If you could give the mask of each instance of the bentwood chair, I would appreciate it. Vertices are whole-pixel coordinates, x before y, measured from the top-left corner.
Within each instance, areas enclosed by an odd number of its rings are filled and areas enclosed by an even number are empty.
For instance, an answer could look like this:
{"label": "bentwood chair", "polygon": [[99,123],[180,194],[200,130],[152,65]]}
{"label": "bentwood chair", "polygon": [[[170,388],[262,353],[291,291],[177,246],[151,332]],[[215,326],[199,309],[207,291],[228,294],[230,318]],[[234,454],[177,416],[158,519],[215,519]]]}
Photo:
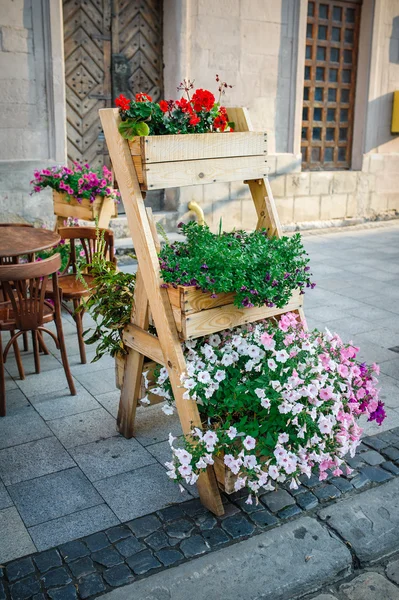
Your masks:
{"label": "bentwood chair", "polygon": [[[114,236],[112,231],[107,229],[98,229],[91,227],[66,227],[64,228],[59,228],[58,232],[62,239],[70,241],[69,248],[70,246],[69,262],[64,272],[59,278],[59,285],[62,291],[63,306],[71,315],[74,319],[76,324],[80,355],[81,363],[85,364],[87,361],[84,341],[83,336],[83,325],[82,321],[84,313],[82,306],[82,300],[90,296],[90,291],[93,287],[93,277],[90,272],[83,274],[84,283],[79,279],[76,278],[78,260],[77,251],[77,244],[82,258],[88,266],[92,263],[94,253],[101,252],[105,259],[115,262],[114,251]],[[73,311],[71,311],[66,302],[71,301],[73,305]]]}
{"label": "bentwood chair", "polygon": [[[76,391],[69,366],[63,332],[61,316],[61,302],[60,289],[58,285],[58,272],[61,266],[61,258],[58,253],[51,257],[39,262],[19,264],[0,265],[0,283],[5,294],[5,301],[0,303],[0,416],[5,416],[6,412],[5,379],[4,366],[10,348],[24,332],[31,331],[33,346],[36,373],[40,373],[39,341],[41,333],[47,333],[54,339],[56,346],[60,351],[64,369],[71,395],[76,395]],[[12,335],[3,352],[1,336],[1,331],[10,331]],[[50,287],[51,283],[53,304],[45,299],[46,290]],[[55,322],[56,334],[44,326],[51,321]]]}

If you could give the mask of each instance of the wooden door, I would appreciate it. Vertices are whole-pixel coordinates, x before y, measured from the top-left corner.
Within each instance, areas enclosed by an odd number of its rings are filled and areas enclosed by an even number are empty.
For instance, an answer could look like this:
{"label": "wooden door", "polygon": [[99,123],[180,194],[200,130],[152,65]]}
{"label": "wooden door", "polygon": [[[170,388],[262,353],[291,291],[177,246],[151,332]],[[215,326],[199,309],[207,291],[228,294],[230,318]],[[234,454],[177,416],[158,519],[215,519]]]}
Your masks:
{"label": "wooden door", "polygon": [[122,92],[131,97],[140,91],[150,94],[156,100],[160,99],[162,92],[162,0],[143,0],[139,2],[132,0],[63,0],[65,66],[68,161],[88,162],[92,166],[99,166],[108,162],[106,146],[98,114],[98,109],[113,106],[113,99]]}

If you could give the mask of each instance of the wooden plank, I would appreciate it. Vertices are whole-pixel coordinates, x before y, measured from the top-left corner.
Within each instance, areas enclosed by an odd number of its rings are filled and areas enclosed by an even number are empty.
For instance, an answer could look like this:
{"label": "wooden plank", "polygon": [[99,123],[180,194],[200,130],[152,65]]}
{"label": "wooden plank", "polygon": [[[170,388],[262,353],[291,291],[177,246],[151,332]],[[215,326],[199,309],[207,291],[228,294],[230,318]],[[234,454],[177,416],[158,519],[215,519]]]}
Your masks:
{"label": "wooden plank", "polygon": [[234,132],[246,132],[253,131],[253,126],[249,114],[248,110],[244,107],[231,107],[227,108],[228,120],[234,122],[235,126]]}
{"label": "wooden plank", "polygon": [[157,163],[181,161],[226,157],[236,157],[262,155],[267,155],[267,145],[266,132],[234,132],[232,133],[211,133],[176,135],[148,136],[141,138],[138,143],[137,138],[128,143],[133,157],[139,153],[140,147],[144,163]]}
{"label": "wooden plank", "polygon": [[[121,118],[111,109],[100,110],[100,116],[108,147],[122,196],[141,271],[144,275],[143,281],[155,323],[162,352],[163,362],[166,362],[178,413],[184,434],[189,434],[193,427],[202,427],[197,404],[194,400],[183,399],[184,389],[181,385],[181,375],[186,371],[186,365],[167,292],[165,288],[161,288],[160,266],[155,244],[152,235],[138,179],[133,164],[128,143],[120,135],[117,128]],[[202,503],[216,515],[224,514],[224,509],[213,469],[209,468],[198,478],[197,485]]]}
{"label": "wooden plank", "polygon": [[191,339],[211,334],[226,329],[230,329],[245,324],[268,318],[301,308],[303,303],[302,297],[297,290],[292,296],[287,305],[280,309],[275,307],[271,308],[266,307],[238,308],[232,304],[195,313],[188,316],[183,316],[182,321],[182,335],[183,339]]}
{"label": "wooden plank", "polygon": [[[137,402],[139,396],[144,359],[145,354],[140,352],[133,348],[129,347],[127,356],[125,358],[125,367],[117,420],[117,426],[119,431],[127,438],[131,438],[134,433],[134,425]],[[137,270],[134,298],[133,320],[137,327],[144,329],[148,328],[149,311],[148,300],[140,268]]]}
{"label": "wooden plank", "polygon": [[157,337],[141,329],[134,324],[130,324],[125,327],[123,339],[125,345],[142,353],[161,365],[165,366],[165,361],[160,343]]}
{"label": "wooden plank", "polygon": [[231,304],[234,298],[234,293],[218,293],[216,298],[212,298],[212,292],[202,292],[201,290],[197,290],[195,286],[191,286],[187,287],[183,286],[178,286],[177,288],[169,287],[168,289],[168,293],[172,307],[181,310],[182,314],[189,314],[216,307]]}
{"label": "wooden plank", "polygon": [[71,198],[69,202],[66,198],[66,194],[53,191],[53,198],[54,214],[62,218],[74,217],[83,220],[94,221],[97,216],[99,219],[99,226],[103,228],[108,228],[111,217],[117,215],[117,208],[115,203],[111,198],[98,196],[92,204],[89,199],[83,199],[80,204],[75,198]]}
{"label": "wooden plank", "polygon": [[143,172],[147,178],[142,187],[149,190],[215,183],[220,182],[241,181],[245,179],[261,178],[267,175],[267,158],[263,155],[254,156],[197,160],[157,163],[147,164]]}

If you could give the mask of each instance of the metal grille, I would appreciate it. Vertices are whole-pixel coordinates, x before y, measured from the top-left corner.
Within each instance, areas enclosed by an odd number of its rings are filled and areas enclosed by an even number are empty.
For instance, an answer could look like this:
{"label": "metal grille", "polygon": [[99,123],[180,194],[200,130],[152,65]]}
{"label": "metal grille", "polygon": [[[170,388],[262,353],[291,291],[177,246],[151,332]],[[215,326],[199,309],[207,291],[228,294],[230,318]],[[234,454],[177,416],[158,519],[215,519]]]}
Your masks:
{"label": "metal grille", "polygon": [[353,111],[355,95],[358,43],[361,7],[361,2],[309,0],[307,24],[301,149],[302,153],[302,168],[312,170],[348,169],[351,165],[351,153],[353,130]]}

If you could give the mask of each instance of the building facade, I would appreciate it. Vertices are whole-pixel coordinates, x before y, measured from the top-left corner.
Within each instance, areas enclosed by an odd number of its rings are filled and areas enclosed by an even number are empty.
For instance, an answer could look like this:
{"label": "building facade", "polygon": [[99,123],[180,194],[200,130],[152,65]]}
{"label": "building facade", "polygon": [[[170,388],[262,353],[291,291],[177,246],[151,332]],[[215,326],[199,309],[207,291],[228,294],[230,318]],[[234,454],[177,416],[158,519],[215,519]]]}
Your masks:
{"label": "building facade", "polygon": [[[399,0],[163,0],[113,0],[0,0],[0,214],[15,213],[29,220],[51,221],[52,211],[50,195],[29,196],[29,181],[35,168],[74,159],[87,160],[96,165],[108,160],[97,112],[99,108],[110,106],[116,94],[144,91],[156,97],[176,98],[176,87],[185,78],[193,79],[198,87],[216,90],[215,73],[232,85],[223,100],[227,106],[248,106],[254,129],[267,131],[269,173],[281,220],[288,226],[331,224],[396,215],[399,211],[399,136],[391,133],[393,92],[399,89]],[[203,206],[207,223],[216,228],[222,218],[223,229],[252,227],[256,219],[246,185],[231,183],[170,190],[149,200],[168,225],[187,213],[187,202],[194,199]]]}

